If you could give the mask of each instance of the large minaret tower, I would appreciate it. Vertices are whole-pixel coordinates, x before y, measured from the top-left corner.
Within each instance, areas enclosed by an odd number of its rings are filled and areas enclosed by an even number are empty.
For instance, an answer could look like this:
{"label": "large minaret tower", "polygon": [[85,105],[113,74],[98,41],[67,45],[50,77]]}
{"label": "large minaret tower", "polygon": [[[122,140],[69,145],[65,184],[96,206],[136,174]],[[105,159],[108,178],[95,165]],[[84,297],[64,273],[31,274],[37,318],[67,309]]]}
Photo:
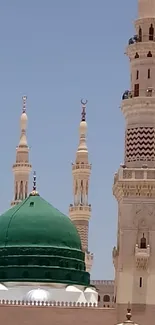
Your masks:
{"label": "large minaret tower", "polygon": [[155,209],[155,0],[138,0],[138,18],[135,22],[136,35],[129,39],[129,41],[126,52],[130,62],[130,76],[131,81],[129,90],[124,92],[122,99],[121,108],[124,115],[126,124],[125,137],[125,145],[124,162],[120,167],[114,178],[113,192],[118,202],[118,223],[117,246],[113,251],[113,256],[115,268],[115,287],[116,303],[119,305],[125,304],[129,301],[133,304],[140,304],[142,309],[155,304]]}
{"label": "large minaret tower", "polygon": [[86,106],[87,102],[81,101],[82,105],[82,114],[79,132],[80,138],[79,145],[76,154],[76,160],[74,164],[72,164],[73,186],[74,204],[70,204],[69,213],[71,219],[77,228],[81,239],[82,244],[82,248],[85,253],[85,258],[86,268],[89,273],[92,267],[93,259],[93,255],[88,250],[88,242],[89,222],[91,215],[91,206],[88,202],[88,198],[89,182],[91,171],[91,166],[88,159],[88,150],[86,140],[87,127],[86,118]]}
{"label": "large minaret tower", "polygon": [[28,192],[28,187],[29,177],[32,167],[30,163],[29,162],[29,148],[27,142],[26,132],[27,124],[26,103],[26,96],[25,96],[21,99],[23,99],[23,106],[20,121],[21,134],[19,144],[16,149],[16,161],[14,165],[13,163],[14,183],[14,198],[12,202],[11,203],[12,206],[17,204],[27,197],[29,193]]}

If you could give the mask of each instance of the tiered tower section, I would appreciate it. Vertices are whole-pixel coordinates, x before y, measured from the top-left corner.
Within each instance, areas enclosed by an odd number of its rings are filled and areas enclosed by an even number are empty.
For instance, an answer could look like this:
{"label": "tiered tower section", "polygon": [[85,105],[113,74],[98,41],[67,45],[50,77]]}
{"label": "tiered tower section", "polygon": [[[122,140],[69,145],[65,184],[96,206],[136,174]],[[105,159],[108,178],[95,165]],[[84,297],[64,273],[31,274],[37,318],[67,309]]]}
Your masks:
{"label": "tiered tower section", "polygon": [[91,166],[88,159],[88,150],[86,140],[87,125],[86,120],[86,101],[85,103],[81,101],[82,105],[82,115],[79,132],[80,134],[80,139],[78,149],[76,155],[76,160],[74,164],[72,164],[73,183],[73,187],[74,203],[70,205],[69,212],[70,218],[75,225],[79,233],[81,240],[82,248],[85,253],[85,258],[86,268],[89,273],[92,267],[93,259],[93,254],[88,251],[88,242],[89,222],[91,215],[91,206],[88,202],[89,181],[91,172]]}
{"label": "tiered tower section", "polygon": [[151,305],[155,304],[155,221],[155,0],[138,0],[138,18],[135,22],[136,35],[129,39],[129,43],[127,47],[126,53],[130,61],[130,70],[131,82],[130,89],[123,94],[121,107],[126,121],[125,140],[125,148],[124,163],[115,175],[114,181],[113,192],[118,202],[118,225],[117,246],[113,251],[113,257],[115,268],[115,294],[117,304],[126,304],[129,300],[133,304],[141,304],[141,306]]}
{"label": "tiered tower section", "polygon": [[29,193],[28,190],[29,177],[32,167],[30,163],[29,162],[29,148],[27,142],[26,132],[27,124],[26,103],[26,96],[24,96],[23,99],[23,107],[20,122],[21,134],[19,144],[16,149],[16,161],[14,165],[13,163],[14,183],[14,198],[12,202],[11,203],[12,206],[17,204],[27,197]]}

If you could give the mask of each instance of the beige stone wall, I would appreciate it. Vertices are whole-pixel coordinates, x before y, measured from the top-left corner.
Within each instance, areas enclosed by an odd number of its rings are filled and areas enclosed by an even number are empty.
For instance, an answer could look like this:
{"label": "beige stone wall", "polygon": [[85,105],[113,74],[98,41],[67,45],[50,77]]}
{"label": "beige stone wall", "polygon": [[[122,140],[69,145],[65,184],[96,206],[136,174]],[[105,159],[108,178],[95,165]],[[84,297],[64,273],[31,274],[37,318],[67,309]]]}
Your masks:
{"label": "beige stone wall", "polygon": [[[74,307],[76,308],[56,307],[45,307],[23,306],[14,306],[0,305],[0,324],[5,325],[51,325],[49,324],[60,325],[78,325],[80,324],[85,325],[114,325],[124,321],[126,313],[127,305],[118,305],[117,310],[110,308],[93,308],[89,307],[83,308]],[[155,309],[153,305],[148,306],[144,305],[132,305],[132,318],[134,322],[140,325],[155,325]]]}
{"label": "beige stone wall", "polygon": [[85,325],[112,325],[116,324],[116,313],[114,309],[110,309],[86,308],[71,308],[39,307],[17,306],[0,306],[0,324],[3,325],[48,325],[52,324],[57,325],[80,325],[78,324]]}
{"label": "beige stone wall", "polygon": [[92,280],[91,283],[93,285],[96,287],[98,294],[99,301],[98,302],[99,307],[113,308],[114,306],[114,281],[112,280]]}

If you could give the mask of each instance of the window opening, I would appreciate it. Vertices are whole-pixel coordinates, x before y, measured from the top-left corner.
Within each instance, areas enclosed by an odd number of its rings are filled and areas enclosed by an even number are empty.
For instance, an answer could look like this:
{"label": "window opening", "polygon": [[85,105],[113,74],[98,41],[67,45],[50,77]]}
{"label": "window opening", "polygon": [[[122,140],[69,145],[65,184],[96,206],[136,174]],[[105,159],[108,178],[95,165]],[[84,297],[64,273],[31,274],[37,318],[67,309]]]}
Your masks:
{"label": "window opening", "polygon": [[149,40],[153,41],[154,39],[154,29],[152,23],[149,29]]}
{"label": "window opening", "polygon": [[142,42],[142,30],[140,26],[139,29],[139,42]]}
{"label": "window opening", "polygon": [[139,84],[135,84],[134,87],[134,97],[138,97],[139,95]]}
{"label": "window opening", "polygon": [[145,239],[144,234],[143,232],[143,237],[141,238],[140,245],[141,250],[142,249],[146,249],[147,248],[146,241],[146,237]]}

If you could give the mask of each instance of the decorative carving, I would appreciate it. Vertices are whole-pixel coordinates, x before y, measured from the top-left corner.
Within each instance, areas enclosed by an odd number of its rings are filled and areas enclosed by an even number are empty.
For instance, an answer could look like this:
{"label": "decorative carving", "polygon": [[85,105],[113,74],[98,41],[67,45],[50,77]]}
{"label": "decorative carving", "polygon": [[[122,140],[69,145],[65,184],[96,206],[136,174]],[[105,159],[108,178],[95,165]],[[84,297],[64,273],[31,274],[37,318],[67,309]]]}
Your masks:
{"label": "decorative carving", "polygon": [[142,228],[148,228],[153,227],[154,229],[155,223],[155,204],[150,204],[145,203],[141,204],[136,204],[133,208],[133,222],[134,226]]}
{"label": "decorative carving", "polygon": [[139,226],[138,224],[139,228],[146,228],[147,227],[147,223],[145,218],[143,218],[139,220]]}
{"label": "decorative carving", "polygon": [[136,214],[136,216],[140,214],[141,214],[142,210],[142,204],[136,204],[135,208],[136,208],[135,216]]}
{"label": "decorative carving", "polygon": [[132,171],[128,170],[124,170],[123,173],[123,178],[126,179],[131,179],[132,177]]}
{"label": "decorative carving", "polygon": [[150,246],[148,245],[146,249],[142,249],[138,247],[138,243],[135,248],[135,253],[136,265],[137,269],[142,270],[146,270],[148,266],[150,254]]}

